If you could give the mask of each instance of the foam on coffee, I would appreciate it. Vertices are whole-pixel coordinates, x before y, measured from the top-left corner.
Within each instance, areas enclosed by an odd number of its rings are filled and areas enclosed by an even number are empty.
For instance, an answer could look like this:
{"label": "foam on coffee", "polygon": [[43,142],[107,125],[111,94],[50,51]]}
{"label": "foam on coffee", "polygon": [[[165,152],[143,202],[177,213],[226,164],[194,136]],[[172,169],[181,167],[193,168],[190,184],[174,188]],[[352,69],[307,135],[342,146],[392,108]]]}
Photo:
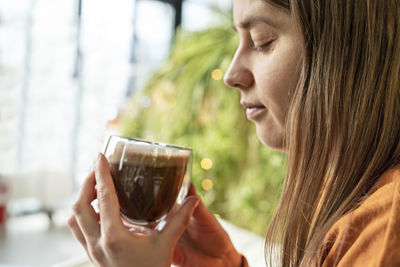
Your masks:
{"label": "foam on coffee", "polygon": [[108,159],[110,163],[116,163],[120,164],[120,159],[123,158],[124,162],[131,164],[150,165],[159,167],[166,166],[175,166],[183,161],[189,158],[191,153],[188,149],[187,151],[181,150],[177,150],[173,148],[161,146],[153,146],[149,144],[145,143],[138,143],[133,147],[121,142],[117,143],[113,153]]}

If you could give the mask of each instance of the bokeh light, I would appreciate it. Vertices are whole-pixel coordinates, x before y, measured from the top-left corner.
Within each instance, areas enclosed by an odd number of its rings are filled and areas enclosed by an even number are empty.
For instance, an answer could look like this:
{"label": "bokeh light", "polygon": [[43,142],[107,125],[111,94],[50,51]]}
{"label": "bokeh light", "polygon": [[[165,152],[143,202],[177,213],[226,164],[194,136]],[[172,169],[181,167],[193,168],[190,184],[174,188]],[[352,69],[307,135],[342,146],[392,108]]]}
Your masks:
{"label": "bokeh light", "polygon": [[223,78],[223,72],[219,69],[214,69],[211,73],[212,79],[219,81],[220,80]]}
{"label": "bokeh light", "polygon": [[201,184],[202,188],[207,191],[211,190],[213,187],[213,181],[210,179],[207,178],[203,180]]}
{"label": "bokeh light", "polygon": [[212,168],[213,164],[212,160],[208,158],[203,158],[201,162],[201,167],[206,170],[208,170]]}

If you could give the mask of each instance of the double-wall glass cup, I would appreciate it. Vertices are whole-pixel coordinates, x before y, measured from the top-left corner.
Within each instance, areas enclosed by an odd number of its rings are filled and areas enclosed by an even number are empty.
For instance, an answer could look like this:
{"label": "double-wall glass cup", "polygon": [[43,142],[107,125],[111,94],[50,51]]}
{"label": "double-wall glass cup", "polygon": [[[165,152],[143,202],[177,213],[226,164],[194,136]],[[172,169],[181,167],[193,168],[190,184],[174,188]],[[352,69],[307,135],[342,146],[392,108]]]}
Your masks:
{"label": "double-wall glass cup", "polygon": [[115,136],[110,136],[104,154],[109,163],[110,169],[120,206],[120,213],[125,225],[129,227],[131,231],[141,234],[150,234],[154,231],[160,231],[164,227],[167,216],[176,203],[181,204],[186,196],[190,182],[192,157],[192,150],[186,147],[138,139]]}

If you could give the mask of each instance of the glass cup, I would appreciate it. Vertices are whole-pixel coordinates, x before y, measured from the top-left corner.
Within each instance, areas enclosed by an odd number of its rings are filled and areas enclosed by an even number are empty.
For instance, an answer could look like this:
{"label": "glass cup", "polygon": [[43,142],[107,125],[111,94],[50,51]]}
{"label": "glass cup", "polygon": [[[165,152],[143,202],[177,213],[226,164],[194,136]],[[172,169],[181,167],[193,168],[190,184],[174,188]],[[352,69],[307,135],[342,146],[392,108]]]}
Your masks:
{"label": "glass cup", "polygon": [[165,224],[167,215],[171,210],[175,203],[181,204],[186,196],[190,183],[192,156],[192,151],[190,148],[139,139],[122,137],[112,135],[109,139],[104,154],[109,163],[111,173],[118,198],[120,207],[120,213],[126,226],[130,227],[130,230],[139,234],[151,234],[154,230],[161,231]]}

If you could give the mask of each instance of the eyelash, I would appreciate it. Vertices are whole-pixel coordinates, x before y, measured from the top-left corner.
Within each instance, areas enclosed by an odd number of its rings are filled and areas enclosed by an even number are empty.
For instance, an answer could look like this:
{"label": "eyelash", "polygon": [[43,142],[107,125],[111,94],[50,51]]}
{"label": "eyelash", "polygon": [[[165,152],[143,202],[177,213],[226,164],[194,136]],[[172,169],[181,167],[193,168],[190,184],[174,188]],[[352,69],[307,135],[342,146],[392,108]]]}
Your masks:
{"label": "eyelash", "polygon": [[265,44],[260,46],[256,46],[253,44],[251,45],[251,49],[256,52],[261,52],[268,48],[271,44],[274,41],[270,41]]}

